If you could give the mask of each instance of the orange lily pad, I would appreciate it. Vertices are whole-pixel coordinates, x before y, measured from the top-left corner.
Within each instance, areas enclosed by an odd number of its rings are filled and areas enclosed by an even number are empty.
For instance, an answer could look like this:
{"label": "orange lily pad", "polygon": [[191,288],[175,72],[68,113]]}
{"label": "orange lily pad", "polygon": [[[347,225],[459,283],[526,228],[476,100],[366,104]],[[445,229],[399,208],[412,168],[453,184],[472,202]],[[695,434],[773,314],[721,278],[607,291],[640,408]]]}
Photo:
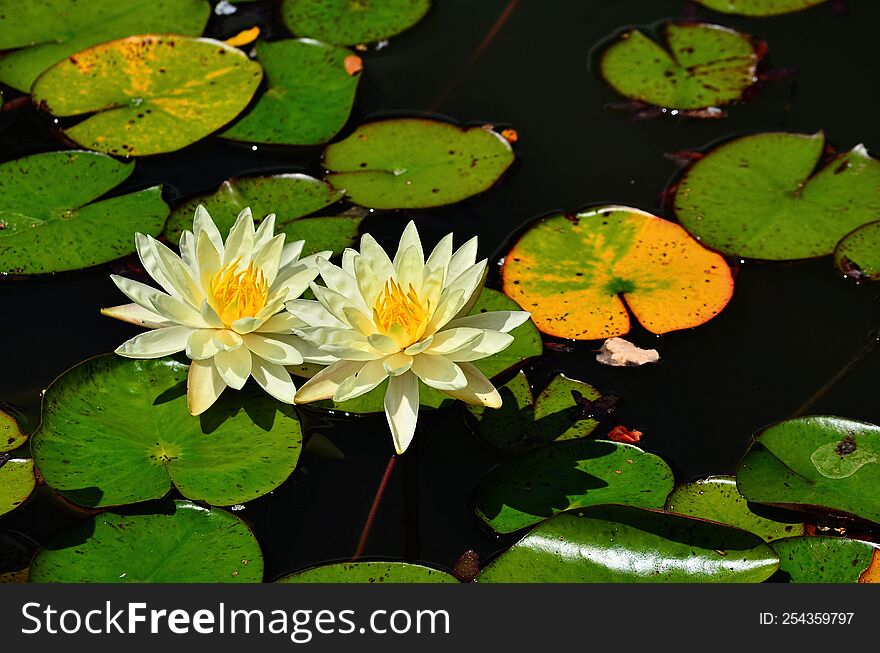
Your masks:
{"label": "orange lily pad", "polygon": [[678,225],[637,209],[620,206],[603,206],[572,215],[557,214],[536,222],[518,241],[506,257],[503,272],[503,291],[524,309],[532,312],[532,319],[543,333],[557,337],[586,340],[620,336],[629,332],[632,323],[627,308],[646,329],[657,334],[699,326],[720,313],[732,296],[733,281],[730,269],[723,257],[705,248]]}

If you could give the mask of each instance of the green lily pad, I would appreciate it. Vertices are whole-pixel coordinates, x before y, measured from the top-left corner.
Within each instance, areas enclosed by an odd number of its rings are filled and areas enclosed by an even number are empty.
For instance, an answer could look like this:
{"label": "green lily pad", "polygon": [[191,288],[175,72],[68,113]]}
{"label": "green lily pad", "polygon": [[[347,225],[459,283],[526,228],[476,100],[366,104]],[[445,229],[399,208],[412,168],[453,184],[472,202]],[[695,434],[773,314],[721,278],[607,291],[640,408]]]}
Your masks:
{"label": "green lily pad", "polygon": [[862,145],[838,156],[817,170],[825,145],[825,136],[821,132],[811,135],[784,133],[763,133],[739,138],[717,147],[686,171],[675,193],[675,211],[682,225],[704,244],[726,254],[753,259],[784,260],[816,257],[830,254],[840,239],[857,227],[875,220],[880,213],[880,162],[870,157]]}
{"label": "green lily pad", "polygon": [[221,135],[225,138],[245,142],[290,145],[310,145],[326,143],[342,129],[349,117],[360,77],[359,72],[349,73],[346,69],[347,61],[360,60],[347,49],[313,41],[289,39],[275,42],[257,44],[257,60],[263,65],[267,81],[267,88],[250,111]]}
{"label": "green lily pad", "polygon": [[185,497],[221,506],[246,502],[274,490],[291,474],[297,462],[303,438],[293,409],[249,387],[239,392],[227,390],[215,406],[198,418],[188,414],[185,395],[188,366],[170,359],[136,360],[109,355],[93,358],[70,369],[46,390],[43,402],[43,421],[31,440],[36,465],[49,485],[77,504],[90,507],[112,506],[162,498],[174,485]]}
{"label": "green lily pad", "polygon": [[178,150],[211,134],[231,121],[247,107],[262,79],[262,67],[238,49],[216,40],[164,34],[145,34],[103,43],[81,51],[46,70],[33,84],[32,97],[39,107],[58,117],[92,115],[64,130],[66,136],[83,147],[121,156],[141,156]]}
{"label": "green lily pad", "polygon": [[79,151],[66,151],[35,154],[0,165],[0,230],[0,273],[33,274],[73,270],[105,263],[134,252],[134,231],[158,236],[169,210],[162,198],[159,186],[99,201],[95,201],[130,176],[135,166],[102,154]]}
{"label": "green lily pad", "polygon": [[555,444],[524,454],[499,465],[484,478],[476,493],[476,514],[496,532],[509,533],[539,522],[560,512],[572,509],[611,503],[648,508],[662,508],[674,482],[672,471],[663,460],[632,445],[601,440],[583,440]]}
{"label": "green lily pad", "polygon": [[772,549],[756,535],[734,528],[697,519],[628,507],[615,506],[586,511],[581,516],[570,513],[558,515],[542,523],[484,568],[476,580],[491,583],[524,582],[630,582],[649,583],[760,582],[771,576],[778,568],[778,560]]}
{"label": "green lily pad", "polygon": [[823,511],[832,510],[880,523],[880,496],[876,491],[880,478],[880,426],[829,416],[811,416],[784,421],[770,427],[756,435],[754,443],[737,468],[737,485],[741,494],[750,501]]}
{"label": "green lily pad", "polygon": [[880,566],[880,550],[876,545],[856,540],[836,537],[814,536],[803,536],[775,540],[772,545],[780,560],[780,571],[774,579],[794,583],[843,583],[876,582],[878,580],[866,581],[867,577],[873,575],[869,568]]}
{"label": "green lily pad", "polygon": [[351,200],[360,205],[377,209],[425,208],[454,203],[487,190],[495,183],[513,162],[514,154],[510,145],[501,135],[490,129],[482,127],[462,127],[434,120],[409,118],[378,121],[360,126],[345,140],[326,146],[323,163],[330,172],[326,178],[334,188],[343,189]]}
{"label": "green lily pad", "polygon": [[257,583],[263,580],[263,559],[256,537],[243,522],[231,514],[219,509],[202,507],[187,501],[176,501],[169,505],[167,511],[156,514],[123,514],[103,513],[49,541],[36,555],[30,568],[30,583]]}
{"label": "green lily pad", "polygon": [[733,293],[733,281],[729,267],[721,256],[706,249],[677,225],[637,209],[618,206],[604,206],[573,215],[557,214],[538,221],[525,232],[506,256],[502,274],[504,292],[532,315],[532,319],[542,332],[558,337],[585,340],[622,336],[631,329],[627,307],[648,330],[659,334],[700,325],[714,317],[726,306]]}
{"label": "green lily pad", "polygon": [[555,376],[534,402],[531,388],[524,374],[521,370],[513,379],[499,389],[503,403],[500,409],[488,409],[482,406],[467,405],[467,409],[478,419],[478,435],[496,449],[507,452],[527,450],[551,442],[577,439],[585,437],[594,431],[598,423],[595,419],[584,419],[572,392],[578,393],[584,398],[591,401],[598,399],[601,395],[595,388],[583,382],[568,378],[561,374]]}
{"label": "green lily pad", "polygon": [[804,10],[823,3],[827,0],[694,0],[706,7],[722,13],[738,15],[762,17],[780,15]]}
{"label": "green lily pad", "polygon": [[26,441],[28,437],[21,425],[19,420],[13,415],[0,409],[0,453],[12,451],[23,445]]}
{"label": "green lily pad", "polygon": [[859,281],[873,281],[880,280],[880,221],[875,221],[861,226],[845,236],[836,246],[833,254],[836,265],[846,275],[854,278]]}
{"label": "green lily pad", "polygon": [[23,3],[12,0],[0,0],[0,50],[19,49],[0,55],[0,81],[26,93],[40,74],[54,64],[88,47],[111,40],[136,34],[151,33],[172,33],[197,37],[203,32],[211,11],[210,4],[204,0],[152,0],[148,3],[138,0],[29,0]]}
{"label": "green lily pad", "polygon": [[[499,376],[531,359],[541,355],[543,347],[539,333],[530,320],[510,332],[514,337],[514,342],[506,349],[492,356],[472,362],[489,379]],[[315,402],[311,406],[331,409],[355,414],[384,412],[384,396],[388,384],[387,379],[375,389],[357,398],[343,402],[335,402],[331,400]],[[498,291],[485,288],[470,313],[474,314],[491,311],[519,310],[515,303]],[[440,391],[429,387],[419,381],[420,399],[420,406],[430,408],[439,408],[445,405],[452,405],[455,401]]]}
{"label": "green lily pad", "polygon": [[290,30],[298,36],[316,39],[320,41],[342,45],[353,45],[384,40],[407,29],[419,21],[429,9],[431,0],[284,0],[281,8],[283,21]]}
{"label": "green lily pad", "polygon": [[10,512],[21,505],[32,493],[36,485],[33,459],[12,458],[0,467],[0,516]]}
{"label": "green lily pad", "polygon": [[749,36],[721,26],[691,22],[677,23],[671,22],[663,26],[663,43],[654,40],[639,29],[628,30],[603,52],[600,62],[601,74],[616,91],[628,98],[671,109],[690,110],[725,105],[740,99],[745,91],[757,81],[756,71],[760,58],[752,40]]}
{"label": "green lily pad", "polygon": [[183,231],[192,229],[193,219],[196,208],[201,204],[207,209],[221,233],[225,234],[232,226],[239,212],[245,208],[250,208],[257,224],[269,213],[276,213],[276,227],[315,212],[338,201],[344,193],[332,189],[326,183],[303,174],[289,173],[262,177],[231,178],[223,182],[215,192],[190,198],[176,207],[169,218],[163,233],[170,242],[178,242]]}
{"label": "green lily pad", "polygon": [[282,583],[429,583],[458,583],[458,579],[447,573],[421,565],[399,562],[351,562],[324,565],[291,574],[275,582]]}
{"label": "green lily pad", "polygon": [[750,504],[739,494],[734,477],[728,476],[713,476],[676,487],[666,500],[666,511],[709,520],[737,527],[755,534],[769,542],[777,539],[803,535],[805,531],[805,525],[801,520],[779,521],[754,512],[756,506]]}

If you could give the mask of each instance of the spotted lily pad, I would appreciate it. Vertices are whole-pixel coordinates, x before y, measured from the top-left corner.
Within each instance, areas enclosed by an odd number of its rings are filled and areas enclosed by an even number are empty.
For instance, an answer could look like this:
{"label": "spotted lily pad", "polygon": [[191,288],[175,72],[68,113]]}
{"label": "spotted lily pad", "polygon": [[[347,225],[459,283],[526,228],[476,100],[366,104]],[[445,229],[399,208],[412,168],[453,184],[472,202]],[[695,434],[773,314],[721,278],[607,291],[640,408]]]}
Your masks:
{"label": "spotted lily pad", "polygon": [[25,444],[28,436],[23,427],[21,419],[9,412],[0,409],[0,453],[9,452],[14,450]]}
{"label": "spotted lily pad", "polygon": [[215,406],[198,418],[188,414],[185,395],[188,366],[170,359],[134,360],[111,355],[101,356],[77,365],[54,382],[44,394],[42,423],[31,441],[36,465],[49,485],[77,504],[90,507],[114,506],[164,497],[173,486],[186,497],[216,505],[231,505],[245,502],[274,490],[291,474],[297,462],[303,439],[294,409],[248,387],[239,392],[226,391]]}
{"label": "spotted lily pad", "polygon": [[120,39],[88,48],[52,66],[37,79],[32,89],[33,100],[43,109],[58,117],[92,115],[63,131],[67,137],[85,147],[116,155],[139,156],[175,151],[200,140],[233,120],[249,103],[262,79],[262,67],[238,49],[216,40],[173,35],[147,34]]}
{"label": "spotted lily pad", "polygon": [[88,47],[111,40],[136,34],[157,32],[196,36],[202,33],[210,15],[210,4],[205,0],[152,0],[146,3],[141,0],[36,0],[21,2],[14,0],[0,0],[0,50],[16,50],[0,55],[0,81],[22,91],[28,91],[36,78],[50,66]]}
{"label": "spotted lily pad", "polygon": [[722,13],[749,16],[764,17],[785,14],[804,10],[825,2],[827,0],[694,0],[706,7]]}
{"label": "spotted lily pad", "polygon": [[477,582],[503,583],[512,582],[636,582],[643,583],[760,582],[771,576],[779,565],[774,551],[756,535],[731,527],[691,518],[636,508],[618,506],[588,510],[578,514],[564,513],[543,522],[488,565],[477,578]]}
{"label": "spotted lily pad", "polygon": [[346,49],[309,40],[287,40],[257,44],[257,60],[263,65],[268,86],[253,108],[221,136],[232,140],[256,143],[294,145],[310,145],[327,143],[344,125],[350,114],[360,76],[359,72],[348,73],[347,66],[354,60],[358,72],[360,64],[358,57]]}
{"label": "spotted lily pad", "polygon": [[282,6],[282,19],[294,35],[342,45],[353,45],[384,40],[407,29],[419,21],[429,9],[431,0],[284,0]]}
{"label": "spotted lily pad", "polygon": [[859,281],[873,281],[880,280],[880,221],[876,221],[861,226],[845,236],[836,246],[834,252],[834,260],[840,270],[846,275],[854,278]]}
{"label": "spotted lily pad", "polygon": [[532,318],[540,330],[552,336],[585,340],[622,336],[630,330],[628,307],[645,328],[657,334],[701,325],[719,313],[732,297],[733,281],[729,267],[721,256],[706,249],[677,225],[636,209],[618,206],[605,206],[572,215],[558,214],[542,219],[530,227],[506,256],[502,274],[504,292],[532,314]]}
{"label": "spotted lily pad", "polygon": [[447,573],[421,565],[399,562],[356,562],[352,563],[340,563],[324,565],[291,574],[280,579],[277,583],[442,583],[459,583],[456,578]]}
{"label": "spotted lily pad", "polygon": [[740,493],[750,501],[788,506],[809,510],[840,512],[880,523],[880,498],[876,491],[880,477],[880,426],[830,416],[811,416],[784,421],[770,427],[756,435],[754,443],[737,469],[737,483]]}
{"label": "spotted lily pad", "polygon": [[135,166],[102,154],[78,151],[35,154],[0,165],[0,267],[1,273],[34,274],[79,269],[108,262],[131,253],[134,249],[133,232],[159,235],[169,210],[161,196],[161,186],[99,201],[95,201],[130,176]]}
{"label": "spotted lily pad", "polygon": [[509,533],[539,522],[560,512],[576,508],[613,503],[649,508],[662,508],[674,482],[672,471],[663,460],[632,445],[607,441],[586,440],[560,443],[538,449],[505,462],[491,471],[481,483],[476,496],[476,514],[496,532]]}
{"label": "spotted lily pad", "polygon": [[363,206],[379,209],[422,208],[451,204],[486,190],[498,180],[514,160],[514,154],[507,140],[491,129],[483,127],[462,127],[434,120],[406,118],[378,121],[362,125],[342,141],[330,145],[325,149],[324,164],[330,172],[326,178],[334,188],[344,189],[353,202]]}
{"label": "spotted lily pad", "polygon": [[239,212],[246,207],[251,209],[257,223],[270,213],[276,213],[276,225],[284,224],[313,213],[341,199],[343,192],[331,189],[326,183],[303,174],[289,173],[262,177],[233,178],[223,182],[215,193],[196,196],[185,201],[176,207],[169,218],[164,233],[167,239],[176,243],[184,230],[191,230],[195,211],[200,204],[206,208],[223,235],[231,228]]}
{"label": "spotted lily pad", "polygon": [[875,220],[880,213],[880,162],[870,157],[862,145],[837,156],[817,169],[825,146],[825,136],[821,132],[811,135],[784,133],[762,133],[733,140],[714,149],[685,172],[675,193],[675,211],[683,226],[706,245],[727,254],[754,259],[783,260],[816,257],[830,254],[839,240],[855,228]]}
{"label": "spotted lily pad", "polygon": [[123,514],[103,513],[63,534],[52,539],[36,555],[30,568],[30,581],[37,583],[199,583],[261,582],[263,574],[263,559],[256,537],[243,522],[231,514],[219,509],[202,507],[187,501],[175,501],[159,514]]}
{"label": "spotted lily pad", "polygon": [[796,583],[839,583],[880,582],[877,572],[880,567],[880,550],[876,544],[838,537],[810,536],[784,538],[771,543],[780,560],[780,569],[774,580]]}
{"label": "spotted lily pad", "polygon": [[25,444],[27,439],[14,416],[0,410],[0,516],[10,512],[21,505],[30,496],[36,485],[33,460],[26,458],[14,456],[11,452]]}
{"label": "spotted lily pad", "polygon": [[769,542],[777,539],[803,535],[805,531],[805,524],[793,516],[789,521],[781,521],[779,514],[771,518],[760,513],[767,508],[750,504],[738,493],[735,478],[727,476],[714,476],[677,486],[666,500],[666,510],[679,514],[696,517],[734,526],[753,533]]}
{"label": "spotted lily pad", "polygon": [[[542,349],[542,341],[534,325],[529,321],[511,331],[514,341],[508,348],[495,355],[472,362],[487,378],[491,379],[519,366],[529,359],[540,356]],[[316,402],[312,406],[329,408],[349,413],[375,413],[384,411],[384,397],[388,383],[387,379],[375,389],[357,398],[343,402],[335,402],[331,400]],[[492,311],[518,310],[516,304],[499,292],[491,289],[484,289],[470,314]],[[421,407],[436,408],[454,403],[453,399],[441,392],[419,382],[420,401]]]}
{"label": "spotted lily pad", "polygon": [[488,409],[484,407],[467,405],[467,409],[478,419],[477,433],[480,437],[498,450],[507,452],[527,450],[546,443],[582,438],[590,434],[598,424],[596,419],[585,416],[574,395],[593,402],[602,395],[589,384],[569,378],[561,374],[557,375],[535,400],[525,374],[520,371],[513,379],[499,389],[503,403],[499,409]]}
{"label": "spotted lily pad", "polygon": [[615,90],[628,98],[671,109],[691,110],[724,105],[740,99],[745,91],[756,82],[756,70],[760,57],[749,36],[721,26],[690,22],[665,24],[663,29],[664,43],[656,41],[639,29],[626,31],[603,52],[600,62],[601,74]]}

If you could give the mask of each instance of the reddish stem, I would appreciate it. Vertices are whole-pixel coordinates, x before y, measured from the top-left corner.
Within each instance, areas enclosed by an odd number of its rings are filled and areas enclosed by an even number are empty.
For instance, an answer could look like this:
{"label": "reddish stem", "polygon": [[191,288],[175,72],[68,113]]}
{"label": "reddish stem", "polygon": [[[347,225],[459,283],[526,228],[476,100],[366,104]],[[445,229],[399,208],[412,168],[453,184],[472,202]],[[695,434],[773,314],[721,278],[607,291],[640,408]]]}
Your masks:
{"label": "reddish stem", "polygon": [[367,543],[373,523],[386,488],[397,459],[397,455],[392,455],[386,467],[383,475],[375,494],[373,502],[366,520],[363,527],[358,544],[352,559],[354,561],[361,557]]}

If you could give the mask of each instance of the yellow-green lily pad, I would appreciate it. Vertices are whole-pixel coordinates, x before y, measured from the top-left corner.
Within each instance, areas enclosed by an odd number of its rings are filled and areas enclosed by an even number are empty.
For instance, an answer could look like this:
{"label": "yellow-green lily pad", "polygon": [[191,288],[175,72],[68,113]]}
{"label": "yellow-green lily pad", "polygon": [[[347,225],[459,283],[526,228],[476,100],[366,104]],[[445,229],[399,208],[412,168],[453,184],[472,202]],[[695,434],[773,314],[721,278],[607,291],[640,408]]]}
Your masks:
{"label": "yellow-green lily pad", "polygon": [[384,40],[407,29],[419,21],[429,9],[431,0],[283,0],[281,11],[282,18],[287,26],[295,35],[341,45],[353,45]]}
{"label": "yellow-green lily pad", "polygon": [[371,584],[394,583],[459,583],[456,578],[447,573],[421,565],[401,562],[381,562],[371,561],[328,564],[287,575],[275,582],[287,584],[310,583],[356,583]]}
{"label": "yellow-green lily pad", "polygon": [[880,221],[875,221],[864,225],[847,234],[836,246],[833,254],[836,265],[846,275],[860,281],[873,281],[880,280]]}
{"label": "yellow-green lily pad", "polygon": [[722,13],[747,16],[763,17],[780,15],[804,10],[826,2],[826,0],[694,0],[706,7]]}

